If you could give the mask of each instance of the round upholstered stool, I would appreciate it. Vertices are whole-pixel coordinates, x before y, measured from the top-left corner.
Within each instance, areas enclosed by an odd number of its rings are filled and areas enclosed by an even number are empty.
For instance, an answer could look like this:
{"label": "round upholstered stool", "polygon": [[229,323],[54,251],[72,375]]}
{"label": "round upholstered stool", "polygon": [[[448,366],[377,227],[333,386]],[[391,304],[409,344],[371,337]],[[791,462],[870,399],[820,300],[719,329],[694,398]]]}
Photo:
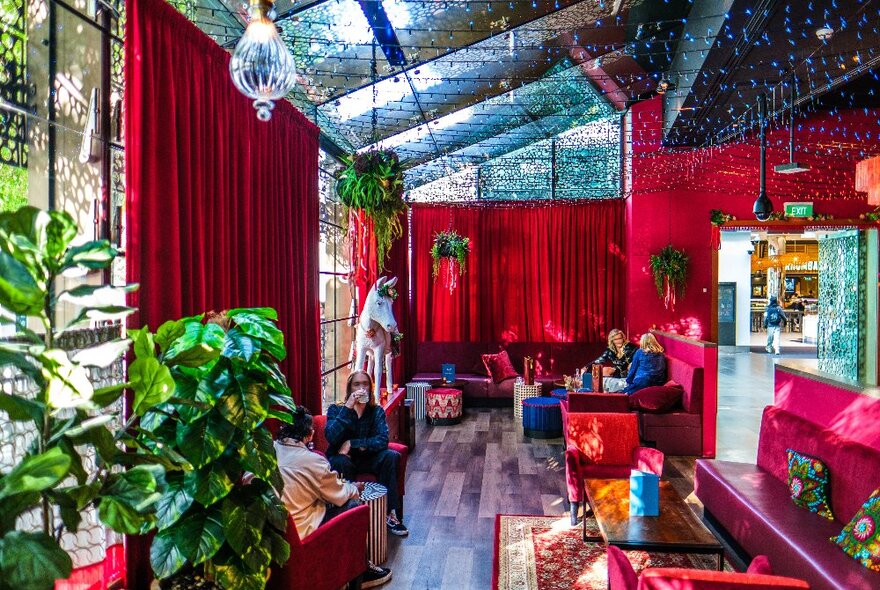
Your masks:
{"label": "round upholstered stool", "polygon": [[462,410],[463,406],[462,399],[462,391],[450,388],[435,388],[429,390],[425,393],[426,405],[426,422],[430,425],[451,425],[461,423]]}
{"label": "round upholstered stool", "polygon": [[522,422],[524,435],[531,438],[557,438],[562,436],[562,423],[560,403],[560,399],[553,397],[535,397],[522,400]]}
{"label": "round upholstered stool", "polygon": [[567,399],[568,390],[564,388],[556,388],[551,391],[551,397],[559,399]]}

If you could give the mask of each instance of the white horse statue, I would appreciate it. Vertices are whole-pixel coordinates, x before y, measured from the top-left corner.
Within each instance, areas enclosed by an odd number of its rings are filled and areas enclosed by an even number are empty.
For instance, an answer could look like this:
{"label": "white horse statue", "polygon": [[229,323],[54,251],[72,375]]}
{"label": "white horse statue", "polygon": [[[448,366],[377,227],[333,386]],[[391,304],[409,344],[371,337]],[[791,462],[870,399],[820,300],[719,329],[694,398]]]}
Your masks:
{"label": "white horse statue", "polygon": [[386,388],[390,391],[393,382],[392,365],[392,339],[398,332],[398,326],[392,311],[392,304],[397,295],[393,288],[397,282],[397,278],[380,277],[370,290],[359,318],[355,347],[356,355],[353,370],[364,370],[364,360],[368,361],[367,372],[373,374],[374,388],[374,399],[378,402],[381,383],[383,360],[386,378]]}

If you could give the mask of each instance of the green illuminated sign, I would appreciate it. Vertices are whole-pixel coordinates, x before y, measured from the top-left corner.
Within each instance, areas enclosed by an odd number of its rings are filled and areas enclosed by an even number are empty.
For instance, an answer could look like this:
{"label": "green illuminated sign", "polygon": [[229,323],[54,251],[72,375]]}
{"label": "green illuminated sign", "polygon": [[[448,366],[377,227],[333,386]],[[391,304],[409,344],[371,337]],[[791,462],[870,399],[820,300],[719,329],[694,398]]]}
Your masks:
{"label": "green illuminated sign", "polygon": [[789,218],[809,218],[813,216],[813,202],[788,202],[784,204],[785,208],[785,216]]}

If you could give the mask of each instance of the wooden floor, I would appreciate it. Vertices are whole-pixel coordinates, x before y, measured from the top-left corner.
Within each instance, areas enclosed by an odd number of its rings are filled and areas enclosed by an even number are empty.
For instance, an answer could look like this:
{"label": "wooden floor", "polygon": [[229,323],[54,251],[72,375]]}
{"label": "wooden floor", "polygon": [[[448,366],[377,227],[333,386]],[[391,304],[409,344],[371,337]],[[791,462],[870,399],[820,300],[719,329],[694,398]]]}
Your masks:
{"label": "wooden floor", "polygon": [[[564,515],[567,509],[561,439],[542,441],[524,438],[515,425],[512,408],[467,408],[461,425],[429,427],[423,421],[417,422],[417,446],[408,463],[404,520],[410,531],[409,537],[401,539],[389,535],[389,556],[384,565],[393,569],[393,580],[383,588],[402,589],[491,589],[495,515],[502,514]],[[772,399],[773,357],[731,351],[719,353],[719,373],[718,458],[754,462],[761,411]],[[668,457],[664,469],[664,478],[671,480],[677,491],[701,511],[693,492],[694,457]]]}

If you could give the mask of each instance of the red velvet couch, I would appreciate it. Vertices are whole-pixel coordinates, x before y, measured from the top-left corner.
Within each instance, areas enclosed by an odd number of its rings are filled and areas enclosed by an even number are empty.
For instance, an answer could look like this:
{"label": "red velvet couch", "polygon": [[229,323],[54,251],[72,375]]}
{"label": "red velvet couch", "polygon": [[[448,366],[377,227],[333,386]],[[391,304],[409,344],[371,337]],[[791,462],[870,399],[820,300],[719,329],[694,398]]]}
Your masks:
{"label": "red velvet couch", "polygon": [[452,363],[456,365],[456,378],[464,382],[463,393],[466,404],[504,402],[513,398],[513,378],[496,384],[486,374],[481,358],[483,354],[496,353],[503,349],[507,350],[516,371],[522,375],[524,356],[535,358],[536,383],[542,383],[545,395],[554,387],[553,382],[562,378],[564,374],[571,375],[580,367],[584,367],[600,355],[606,343],[537,343],[515,342],[504,345],[495,343],[453,342],[422,342],[417,345],[417,373],[412,377],[412,381],[431,381],[441,379],[441,364]]}
{"label": "red velvet couch", "polygon": [[[703,504],[707,522],[731,542],[744,561],[747,555],[765,554],[772,557],[774,573],[806,580],[813,589],[867,590],[880,588],[880,573],[869,571],[828,540],[836,536],[880,483],[880,451],[861,444],[774,405],[764,409],[759,438],[757,464],[697,460],[694,491]],[[836,521],[828,521],[795,505],[791,500],[787,484],[787,453],[788,448],[819,458],[826,464],[830,477],[830,501]]]}
{"label": "red velvet couch", "polygon": [[[639,419],[639,434],[642,441],[670,455],[703,455],[703,369],[667,354],[668,377],[683,386],[682,402],[668,412],[660,413],[637,412]],[[624,394],[569,393],[567,409],[571,412],[612,412],[629,411],[629,397]]]}

